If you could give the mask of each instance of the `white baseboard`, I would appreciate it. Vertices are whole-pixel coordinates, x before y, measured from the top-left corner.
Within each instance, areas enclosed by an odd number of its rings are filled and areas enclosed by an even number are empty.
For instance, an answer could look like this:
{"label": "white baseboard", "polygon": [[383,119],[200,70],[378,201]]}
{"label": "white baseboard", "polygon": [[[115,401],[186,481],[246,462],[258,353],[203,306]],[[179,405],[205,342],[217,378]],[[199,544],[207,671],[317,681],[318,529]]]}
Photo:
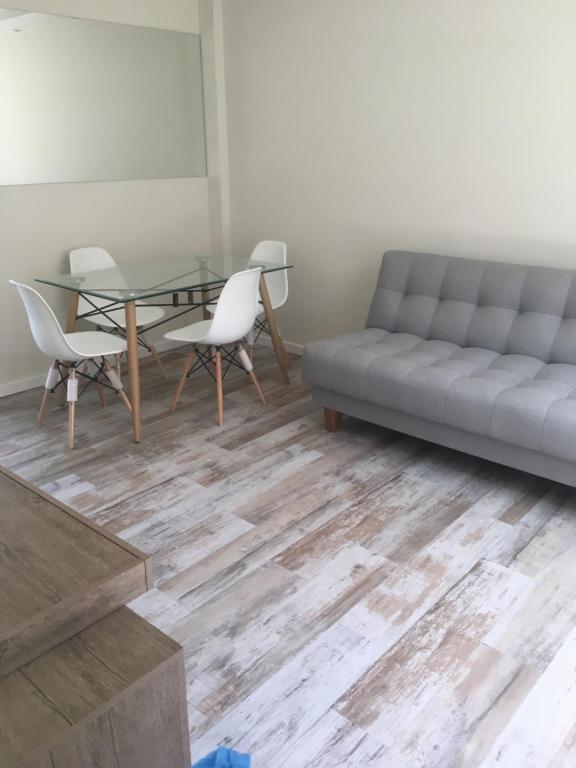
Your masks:
{"label": "white baseboard", "polygon": [[305,345],[287,341],[286,340],[285,345],[288,352],[295,354],[302,357],[304,346]]}
{"label": "white baseboard", "polygon": [[[0,398],[43,386],[46,380],[48,365],[45,372],[19,380],[0,384]],[[155,344],[156,348],[159,352],[166,352],[182,346],[179,342],[175,342],[167,340],[163,340]],[[302,355],[303,345],[285,341],[285,345],[288,352],[298,355]],[[272,347],[270,338],[261,336],[256,344],[268,347]],[[139,357],[144,357],[150,354],[146,350],[142,350]]]}
{"label": "white baseboard", "polygon": [[[304,345],[295,343],[294,342],[284,341],[285,346],[287,351],[296,355],[301,356],[303,352]],[[268,347],[272,348],[272,342],[270,337],[262,334],[257,341],[257,345]]]}
{"label": "white baseboard", "polygon": [[48,366],[43,374],[38,374],[33,376],[3,384],[0,384],[0,397],[4,397],[28,390],[43,386],[46,380]]}
{"label": "white baseboard", "polygon": [[[170,340],[163,340],[154,342],[154,346],[158,352],[165,352],[182,347],[183,343]],[[139,356],[144,357],[149,356],[150,353],[144,349],[139,349]]]}

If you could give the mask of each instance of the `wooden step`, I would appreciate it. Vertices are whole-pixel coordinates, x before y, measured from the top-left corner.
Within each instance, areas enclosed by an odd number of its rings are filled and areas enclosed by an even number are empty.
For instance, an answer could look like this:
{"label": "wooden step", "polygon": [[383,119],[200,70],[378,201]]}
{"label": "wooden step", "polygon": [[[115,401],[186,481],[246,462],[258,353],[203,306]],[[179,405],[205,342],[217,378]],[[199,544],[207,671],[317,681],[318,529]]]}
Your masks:
{"label": "wooden step", "polygon": [[0,680],[0,767],[5,768],[179,768],[190,768],[183,652],[180,646],[128,609],[122,608]]}
{"label": "wooden step", "polygon": [[87,627],[147,590],[151,579],[146,556],[134,548],[6,470],[0,469],[0,626],[0,678]]}

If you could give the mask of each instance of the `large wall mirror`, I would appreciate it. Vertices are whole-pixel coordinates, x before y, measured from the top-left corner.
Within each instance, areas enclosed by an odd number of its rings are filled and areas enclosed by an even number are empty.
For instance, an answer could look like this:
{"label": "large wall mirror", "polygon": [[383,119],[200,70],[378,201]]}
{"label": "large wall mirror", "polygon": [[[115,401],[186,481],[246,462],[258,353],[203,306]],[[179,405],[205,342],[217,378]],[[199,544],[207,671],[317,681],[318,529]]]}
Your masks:
{"label": "large wall mirror", "polygon": [[0,9],[0,184],[8,185],[206,176],[206,160],[200,40],[198,35],[4,9]]}

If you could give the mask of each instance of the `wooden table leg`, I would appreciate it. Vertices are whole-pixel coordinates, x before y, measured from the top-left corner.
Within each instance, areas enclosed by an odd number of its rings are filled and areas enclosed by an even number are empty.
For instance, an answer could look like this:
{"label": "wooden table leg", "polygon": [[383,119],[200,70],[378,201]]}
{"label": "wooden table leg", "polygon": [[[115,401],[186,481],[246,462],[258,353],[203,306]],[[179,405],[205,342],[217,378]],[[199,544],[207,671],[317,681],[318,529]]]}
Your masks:
{"label": "wooden table leg", "polygon": [[70,291],[68,305],[66,325],[66,333],[71,333],[75,332],[76,328],[79,299],[79,293],[76,291]]}
{"label": "wooden table leg", "polygon": [[207,304],[210,300],[211,295],[209,290],[206,289],[201,292],[202,303],[203,319],[205,320],[210,319],[213,317],[208,308]]}
{"label": "wooden table leg", "polygon": [[274,350],[284,383],[290,384],[287,358],[287,353],[282,339],[279,333],[273,309],[271,303],[265,279],[262,273],[259,282],[259,288],[266,319],[270,333]]}
{"label": "wooden table leg", "polygon": [[132,411],[133,436],[134,442],[139,443],[141,439],[140,408],[140,385],[137,330],[136,319],[136,310],[135,303],[131,301],[125,303],[125,310],[127,350],[130,393],[130,400]]}

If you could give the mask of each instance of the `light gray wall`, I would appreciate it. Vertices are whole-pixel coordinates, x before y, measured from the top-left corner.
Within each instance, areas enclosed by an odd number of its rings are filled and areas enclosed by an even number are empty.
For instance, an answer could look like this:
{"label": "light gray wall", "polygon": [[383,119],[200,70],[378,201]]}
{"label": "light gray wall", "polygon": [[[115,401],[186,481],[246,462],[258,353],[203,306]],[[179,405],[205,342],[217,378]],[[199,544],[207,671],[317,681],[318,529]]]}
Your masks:
{"label": "light gray wall", "polygon": [[223,0],[233,247],[247,251],[260,239],[286,239],[295,268],[290,275],[291,297],[280,318],[285,337],[297,343],[363,325],[381,253],[390,248],[430,250],[460,255],[576,267],[576,100],[573,95],[576,72],[576,4],[571,0],[353,0]]}
{"label": "light gray wall", "polygon": [[[65,270],[68,249],[85,244],[101,244],[119,259],[158,258],[202,251],[210,247],[210,225],[207,178],[192,179],[28,186],[0,188],[0,327],[3,333],[0,348],[0,395],[17,390],[34,381],[46,367],[46,362],[33,345],[22,309],[15,292],[7,283],[9,276],[31,283],[34,277]],[[198,33],[198,8],[195,0],[31,0],[11,0],[10,6],[41,12],[53,12]],[[62,318],[64,310],[64,298],[55,291],[41,289],[55,304]]]}

